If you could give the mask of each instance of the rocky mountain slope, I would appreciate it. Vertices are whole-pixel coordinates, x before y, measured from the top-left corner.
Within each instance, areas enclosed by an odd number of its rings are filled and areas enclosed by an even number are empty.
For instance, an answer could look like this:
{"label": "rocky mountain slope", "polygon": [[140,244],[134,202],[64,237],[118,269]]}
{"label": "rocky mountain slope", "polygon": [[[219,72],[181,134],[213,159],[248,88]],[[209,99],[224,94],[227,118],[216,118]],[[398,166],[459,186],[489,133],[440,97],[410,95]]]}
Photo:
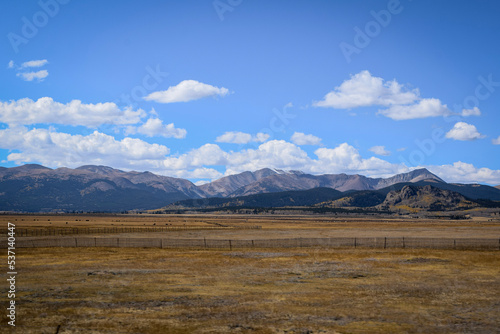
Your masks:
{"label": "rocky mountain slope", "polygon": [[[127,172],[109,167],[88,165],[74,169],[64,168],[51,169],[43,166],[31,164],[12,168],[0,167],[0,211],[114,211],[156,209],[186,199],[201,199],[214,197],[240,199],[245,196],[243,201],[247,205],[269,206],[308,205],[337,200],[346,196],[340,192],[350,191],[350,197],[328,205],[333,206],[348,206],[364,207],[379,204],[390,191],[398,191],[407,185],[432,185],[440,189],[458,192],[468,198],[477,199],[500,200],[500,190],[490,186],[476,185],[448,184],[424,168],[386,178],[371,178],[360,175],[335,174],[317,175],[306,174],[299,171],[284,171],[268,169],[231,175],[198,187],[188,180],[157,175],[149,172]],[[287,194],[274,196],[266,194],[310,190],[307,194]],[[330,188],[331,192],[322,190],[318,193],[313,190],[318,188]],[[238,201],[226,201],[224,205],[236,205]],[[355,195],[352,191],[362,191]],[[257,196],[252,198],[245,198],[250,195]]]}
{"label": "rocky mountain slope", "polygon": [[439,211],[463,209],[468,209],[480,206],[480,205],[453,191],[440,189],[429,185],[421,187],[411,185],[407,185],[398,191],[392,191],[388,193],[383,203],[378,206],[382,209],[394,211],[400,209],[410,211],[418,211],[422,210],[427,211]]}
{"label": "rocky mountain slope", "polygon": [[[224,196],[234,197],[250,195],[262,193],[298,190],[304,190],[322,187],[332,188],[340,191],[353,190],[374,190],[383,188],[397,183],[406,182],[430,181],[434,182],[445,183],[440,178],[430,172],[426,169],[420,169],[412,171],[408,173],[399,174],[389,178],[371,178],[360,175],[335,174],[315,175],[307,174],[296,171],[285,172],[279,171],[279,172],[267,169],[265,174],[259,174],[260,177],[253,177],[254,182],[243,183],[239,183],[241,174],[228,176],[223,178],[225,185],[232,185],[237,183],[237,186],[231,186],[230,190],[226,191]],[[265,170],[255,172],[256,174]]]}
{"label": "rocky mountain slope", "polygon": [[118,211],[136,209],[149,209],[162,206],[167,203],[189,198],[198,198],[202,192],[188,180],[160,176],[147,172],[126,172],[103,166],[85,166],[75,169],[63,168],[51,169],[38,165],[25,165],[19,167],[0,169],[0,211]]}
{"label": "rocky mountain slope", "polygon": [[223,177],[210,183],[199,186],[199,189],[204,193],[205,197],[226,197],[230,195],[239,189],[269,176],[275,175],[279,172],[268,168],[264,168],[255,172],[251,172],[247,171],[242,173]]}

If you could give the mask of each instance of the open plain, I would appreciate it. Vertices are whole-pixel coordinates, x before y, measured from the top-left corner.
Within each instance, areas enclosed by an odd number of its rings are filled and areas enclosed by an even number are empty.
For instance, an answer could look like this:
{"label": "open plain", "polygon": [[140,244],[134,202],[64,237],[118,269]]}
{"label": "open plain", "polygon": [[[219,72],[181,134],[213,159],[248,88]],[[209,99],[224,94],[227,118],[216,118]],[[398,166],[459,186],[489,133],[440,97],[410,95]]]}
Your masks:
{"label": "open plain", "polygon": [[[16,303],[18,307],[16,330],[20,333],[453,333],[497,333],[500,326],[500,250],[494,250],[331,248],[325,247],[237,249],[182,249],[91,247],[17,248],[17,284]],[[110,228],[109,233],[90,233],[92,237],[140,237],[230,239],[273,239],[303,237],[381,237],[500,238],[500,223],[489,218],[469,220],[424,220],[314,216],[196,215],[2,215],[0,220],[4,230],[8,221],[15,223],[17,229],[73,229],[83,234],[91,228]],[[187,229],[156,232],[147,229],[176,226]],[[117,227],[135,228],[134,233],[112,232]],[[71,234],[44,238],[72,238]],[[2,328],[8,324],[4,313],[2,317]],[[246,227],[261,225],[261,229],[240,229]],[[189,229],[216,226],[221,229]],[[1,293],[5,296],[8,289],[3,284]]]}

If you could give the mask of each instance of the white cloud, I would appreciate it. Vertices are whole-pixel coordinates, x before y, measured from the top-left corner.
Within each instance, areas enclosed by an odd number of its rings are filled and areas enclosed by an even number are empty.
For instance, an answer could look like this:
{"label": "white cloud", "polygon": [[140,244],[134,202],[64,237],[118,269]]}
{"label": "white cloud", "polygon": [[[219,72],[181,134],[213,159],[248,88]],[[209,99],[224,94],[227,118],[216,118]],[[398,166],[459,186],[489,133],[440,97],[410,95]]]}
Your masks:
{"label": "white cloud", "polygon": [[307,167],[312,160],[307,155],[307,153],[294,144],[281,140],[272,140],[262,144],[256,149],[248,149],[237,152],[228,153],[226,157],[227,162],[226,167],[226,174],[232,174],[249,170],[256,170],[264,168],[291,169],[299,169]]}
{"label": "white cloud", "polygon": [[47,64],[49,62],[45,59],[41,60],[33,60],[25,62],[21,65],[21,68],[37,67],[41,67]]}
{"label": "white cloud", "polygon": [[412,103],[420,98],[418,90],[409,90],[395,81],[396,80],[386,82],[381,78],[372,76],[369,71],[365,70],[357,74],[351,75],[350,79],[345,81],[339,86],[332,91],[325,95],[324,100],[312,103],[317,107],[329,107],[337,109],[346,109],[367,106],[377,105],[386,106]]}
{"label": "white cloud", "polygon": [[384,156],[388,156],[392,153],[384,148],[386,147],[384,146],[373,146],[368,150],[378,155]]}
{"label": "white cloud", "polygon": [[492,139],[492,144],[496,145],[500,145],[500,135],[498,138],[494,139]]}
{"label": "white cloud", "polygon": [[[409,168],[401,164],[396,164],[374,157],[366,159],[362,157],[357,149],[345,142],[333,148],[318,148],[315,152],[316,158],[309,157],[306,152],[294,144],[281,140],[272,140],[262,144],[257,149],[247,149],[237,152],[225,152],[217,144],[207,144],[180,155],[167,155],[171,152],[166,146],[148,143],[140,139],[126,138],[118,140],[111,136],[95,131],[88,135],[75,135],[57,132],[51,129],[29,129],[22,126],[12,126],[0,131],[0,148],[10,150],[7,160],[18,164],[35,162],[51,167],[75,167],[86,164],[106,165],[127,170],[149,170],[159,174],[185,178],[202,179],[216,179],[223,175],[212,166],[222,166],[225,170],[225,174],[232,174],[249,170],[252,171],[267,167],[288,170],[299,170],[313,174],[335,174],[339,173],[358,174],[374,177],[387,177],[398,173],[409,172]],[[424,166],[447,181],[466,183],[482,182],[492,184],[500,184],[500,171],[476,167],[471,164],[457,162],[451,165]]]}
{"label": "white cloud", "polygon": [[394,105],[387,109],[379,110],[378,114],[381,114],[394,120],[404,120],[430,117],[445,116],[451,113],[447,106],[442,104],[440,100],[432,98],[430,99],[421,99],[418,103],[410,105]]}
{"label": "white cloud", "polygon": [[16,76],[21,77],[23,80],[28,81],[32,81],[35,79],[39,81],[43,81],[48,75],[49,74],[47,70],[39,70],[41,71],[33,72],[21,72],[16,74]]}
{"label": "white cloud", "polygon": [[426,166],[429,170],[448,182],[453,183],[485,183],[495,185],[500,184],[500,170],[492,170],[488,168],[478,168],[471,164],[459,161],[452,164],[453,165],[430,166]]}
{"label": "white cloud", "polygon": [[181,139],[186,137],[187,133],[186,129],[175,128],[174,123],[164,125],[161,119],[155,118],[149,118],[145,123],[138,127],[128,127],[125,134],[129,134],[138,133],[143,134],[149,137],[162,136],[168,138],[175,137],[173,138]]}
{"label": "white cloud", "polygon": [[477,107],[475,107],[471,109],[463,109],[461,114],[463,117],[474,116],[480,116],[481,114],[480,109]]}
{"label": "white cloud", "polygon": [[205,166],[213,166],[217,165],[222,166],[227,164],[227,153],[222,150],[217,144],[206,144],[198,148],[176,157],[172,156],[168,157],[161,162],[163,168],[167,170],[188,170]]}
{"label": "white cloud", "polygon": [[218,142],[224,143],[245,144],[249,143],[252,140],[252,136],[250,134],[241,132],[226,132],[222,135],[217,137],[215,141]]}
{"label": "white cloud", "polygon": [[[41,67],[47,64],[49,62],[45,59],[41,60],[33,60],[25,62],[20,66],[16,66],[16,76],[26,81],[31,81],[36,80],[39,82],[43,81],[49,74],[47,70],[31,71],[26,72],[25,70],[30,68]],[[14,68],[15,66],[14,62],[12,59],[8,64],[8,68]]]}
{"label": "white cloud", "polygon": [[42,97],[36,101],[26,98],[15,101],[5,102],[0,102],[0,122],[11,124],[19,124],[26,125],[33,124],[50,123],[79,126],[94,127],[104,124],[126,125],[139,123],[141,118],[147,114],[141,109],[135,111],[129,108],[121,109],[114,103],[109,103],[85,104],[78,100],[74,100],[65,104],[57,102],[49,97]]}
{"label": "white cloud", "polygon": [[170,86],[166,91],[157,91],[150,94],[143,99],[162,103],[185,102],[211,96],[226,96],[230,91],[226,88],[222,87],[220,88],[193,80],[185,80],[174,86]]}
{"label": "white cloud", "polygon": [[222,135],[217,137],[215,142],[225,143],[242,144],[246,144],[250,142],[264,142],[269,139],[270,135],[265,133],[257,133],[254,137],[250,134],[241,132],[226,132]]}
{"label": "white cloud", "polygon": [[395,174],[408,171],[407,166],[396,164],[392,164],[384,160],[378,158],[372,157],[368,159],[363,159],[356,148],[346,143],[344,143],[334,148],[318,148],[315,152],[319,159],[314,161],[314,166],[311,171],[314,173],[344,173],[355,174],[359,173],[366,176],[381,177],[391,176]]}
{"label": "white cloud", "polygon": [[267,141],[270,137],[270,135],[266,133],[257,133],[252,139],[252,141],[259,142],[263,143],[263,142]]}
{"label": "white cloud", "polygon": [[35,129],[29,130],[24,127],[13,127],[0,131],[0,147],[5,149],[21,151],[17,153],[9,153],[8,160],[19,164],[24,163],[37,162],[50,167],[58,167],[63,166],[74,167],[86,164],[100,164],[121,167],[135,165],[143,166],[147,169],[151,160],[163,160],[170,150],[166,147],[158,144],[150,144],[139,139],[129,138],[117,140],[111,136],[95,131],[91,134],[86,136],[56,132],[49,129]]}
{"label": "white cloud", "polygon": [[294,144],[299,145],[317,145],[321,144],[321,138],[318,137],[311,134],[306,134],[299,132],[294,132],[294,133],[291,138],[291,140]]}
{"label": "white cloud", "polygon": [[346,109],[370,106],[377,106],[390,107],[379,111],[378,113],[395,120],[403,120],[441,116],[449,115],[451,112],[439,99],[431,98],[422,99],[418,89],[409,89],[399,83],[395,80],[384,82],[383,78],[373,76],[366,70],[352,76],[326,95],[323,100],[313,103],[313,106],[320,107],[328,107],[338,109]]}
{"label": "white cloud", "polygon": [[464,122],[457,122],[454,126],[450,131],[446,133],[446,138],[463,141],[469,141],[477,139],[484,138],[485,136],[480,134],[474,125],[469,124]]}

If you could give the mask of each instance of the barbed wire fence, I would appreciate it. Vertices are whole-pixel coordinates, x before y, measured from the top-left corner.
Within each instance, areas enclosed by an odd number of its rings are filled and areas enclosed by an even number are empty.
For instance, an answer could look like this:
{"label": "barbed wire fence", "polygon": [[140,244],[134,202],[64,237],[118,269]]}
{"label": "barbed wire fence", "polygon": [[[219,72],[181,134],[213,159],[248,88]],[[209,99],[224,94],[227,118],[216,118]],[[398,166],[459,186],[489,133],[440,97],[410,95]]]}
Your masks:
{"label": "barbed wire fence", "polygon": [[[154,227],[94,227],[90,228],[80,227],[44,228],[16,228],[16,236],[21,237],[59,236],[94,234],[110,234],[133,233],[154,233],[178,231],[213,230],[236,230],[261,229],[261,226],[239,226],[215,225],[213,226],[176,226]],[[7,230],[2,230],[0,234],[7,234]]]}
{"label": "barbed wire fence", "polygon": [[[152,237],[147,238],[133,237],[79,237],[45,238],[20,238],[16,240],[16,248],[70,247],[131,247],[144,248],[183,249],[220,249],[229,250],[238,249],[269,248],[273,249],[282,248],[309,248],[313,247],[336,248],[349,248],[406,249],[424,248],[435,249],[480,250],[500,250],[500,238],[433,238],[411,237],[371,237],[305,238],[271,239],[244,239],[208,239],[204,238],[192,239],[183,239]],[[7,248],[7,240],[1,240],[0,248]]]}

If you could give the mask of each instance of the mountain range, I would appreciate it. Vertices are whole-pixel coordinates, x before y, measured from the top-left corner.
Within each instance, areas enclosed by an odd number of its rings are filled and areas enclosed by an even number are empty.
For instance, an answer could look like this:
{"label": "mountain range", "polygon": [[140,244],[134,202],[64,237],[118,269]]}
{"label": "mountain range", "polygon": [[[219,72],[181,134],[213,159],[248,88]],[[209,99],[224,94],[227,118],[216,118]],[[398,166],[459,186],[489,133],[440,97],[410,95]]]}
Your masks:
{"label": "mountain range", "polygon": [[[33,164],[9,168],[0,167],[0,211],[50,212],[55,211],[96,211],[117,212],[136,209],[140,210],[155,209],[174,203],[178,206],[184,200],[194,200],[198,203],[220,202],[220,205],[229,206],[239,203],[264,203],[268,206],[287,206],[291,200],[297,205],[315,205],[322,202],[337,200],[351,193],[350,203],[381,204],[390,191],[400,190],[407,185],[425,186],[430,184],[435,188],[456,192],[468,198],[475,199],[500,200],[500,190],[486,185],[477,185],[449,184],[424,168],[386,178],[372,178],[360,175],[335,174],[313,175],[297,171],[284,171],[266,168],[253,172],[246,172],[227,176],[207,184],[197,186],[188,180],[157,175],[149,172],[127,172],[109,167],[89,165],[73,169],[64,167],[55,169]],[[367,196],[360,196],[359,191],[371,193]],[[298,192],[291,197],[286,192]]]}

